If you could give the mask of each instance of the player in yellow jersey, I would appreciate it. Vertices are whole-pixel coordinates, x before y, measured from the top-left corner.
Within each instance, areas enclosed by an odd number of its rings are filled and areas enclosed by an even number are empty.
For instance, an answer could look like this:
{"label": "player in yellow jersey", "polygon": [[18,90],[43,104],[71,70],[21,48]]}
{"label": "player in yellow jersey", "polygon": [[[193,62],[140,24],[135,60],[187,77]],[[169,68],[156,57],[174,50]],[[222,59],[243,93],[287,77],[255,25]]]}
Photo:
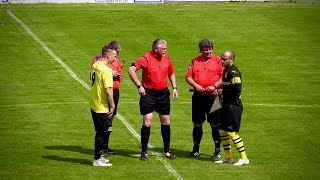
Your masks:
{"label": "player in yellow jersey", "polygon": [[91,82],[90,101],[91,113],[96,133],[95,138],[95,152],[94,157],[93,166],[112,166],[108,159],[101,156],[102,150],[106,143],[107,139],[106,139],[108,131],[111,121],[115,107],[113,96],[113,79],[112,70],[107,66],[115,60],[117,56],[117,52],[115,47],[111,45],[107,45],[102,48],[102,56],[101,61],[98,61],[92,65],[90,75]]}

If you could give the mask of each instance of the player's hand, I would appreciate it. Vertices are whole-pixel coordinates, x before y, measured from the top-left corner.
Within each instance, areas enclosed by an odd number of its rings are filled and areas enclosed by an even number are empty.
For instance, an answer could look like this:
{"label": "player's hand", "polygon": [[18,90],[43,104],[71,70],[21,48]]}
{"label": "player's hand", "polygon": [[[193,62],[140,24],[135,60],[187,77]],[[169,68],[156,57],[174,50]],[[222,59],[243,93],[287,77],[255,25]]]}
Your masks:
{"label": "player's hand", "polygon": [[173,89],[173,99],[176,100],[177,99],[179,94],[178,93],[177,89],[175,89],[177,88]]}
{"label": "player's hand", "polygon": [[215,91],[217,89],[213,86],[208,86],[205,90],[205,91],[210,93]]}
{"label": "player's hand", "polygon": [[223,89],[218,89],[217,91],[218,95],[222,95],[223,91]]}
{"label": "player's hand", "polygon": [[141,87],[138,89],[139,94],[143,96],[147,94],[146,93],[145,90],[143,86],[139,86]]}
{"label": "player's hand", "polygon": [[122,73],[121,72],[113,71],[113,77],[118,77],[122,76]]}
{"label": "player's hand", "polygon": [[195,84],[194,89],[199,92],[204,92],[205,90],[202,86],[198,85],[196,85]]}
{"label": "player's hand", "polygon": [[110,120],[112,117],[114,112],[114,108],[110,108],[109,113],[108,111],[107,116]]}

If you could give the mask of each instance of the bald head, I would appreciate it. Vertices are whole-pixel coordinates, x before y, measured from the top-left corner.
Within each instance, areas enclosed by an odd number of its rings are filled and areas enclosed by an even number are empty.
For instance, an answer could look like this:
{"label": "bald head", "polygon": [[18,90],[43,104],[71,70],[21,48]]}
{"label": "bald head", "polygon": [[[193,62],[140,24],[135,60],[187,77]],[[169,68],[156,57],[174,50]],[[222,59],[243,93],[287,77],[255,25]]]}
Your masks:
{"label": "bald head", "polygon": [[226,50],[226,52],[225,50],[222,56],[226,57],[231,60],[234,61],[235,57],[235,53],[234,52],[230,50]]}
{"label": "bald head", "polygon": [[222,64],[224,67],[228,67],[232,65],[233,65],[235,57],[235,53],[233,51],[229,50],[225,51],[224,51],[221,57]]}

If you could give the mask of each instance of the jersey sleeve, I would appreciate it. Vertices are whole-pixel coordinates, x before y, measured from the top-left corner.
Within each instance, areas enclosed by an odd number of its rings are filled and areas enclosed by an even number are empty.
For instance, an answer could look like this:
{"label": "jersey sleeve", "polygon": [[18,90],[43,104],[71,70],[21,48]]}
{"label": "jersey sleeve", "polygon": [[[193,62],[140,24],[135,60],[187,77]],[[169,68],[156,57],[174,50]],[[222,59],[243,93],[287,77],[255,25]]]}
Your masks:
{"label": "jersey sleeve", "polygon": [[137,70],[147,67],[147,61],[145,57],[143,56],[137,60],[133,62],[134,66],[138,69]]}
{"label": "jersey sleeve", "polygon": [[191,61],[188,67],[186,74],[186,78],[190,78],[191,77],[192,79],[192,73],[194,64],[193,61]]}
{"label": "jersey sleeve", "polygon": [[171,76],[174,72],[174,68],[171,60],[169,59],[168,71],[168,75]]}
{"label": "jersey sleeve", "polygon": [[112,70],[108,68],[106,71],[103,71],[104,75],[103,73],[103,79],[102,77],[104,87],[107,88],[112,88],[113,86],[113,81]]}
{"label": "jersey sleeve", "polygon": [[230,73],[230,77],[233,91],[236,93],[236,97],[238,97],[238,99],[241,95],[242,83],[240,72],[236,70],[232,70]]}

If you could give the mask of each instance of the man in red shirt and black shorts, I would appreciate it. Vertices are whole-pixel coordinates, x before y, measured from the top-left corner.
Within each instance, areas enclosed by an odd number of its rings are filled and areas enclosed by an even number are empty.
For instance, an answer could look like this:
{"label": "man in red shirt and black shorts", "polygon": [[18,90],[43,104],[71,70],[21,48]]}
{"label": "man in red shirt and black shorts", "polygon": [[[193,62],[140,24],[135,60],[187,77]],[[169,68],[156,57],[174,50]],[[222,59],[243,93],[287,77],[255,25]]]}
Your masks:
{"label": "man in red shirt and black shorts", "polygon": [[[130,77],[133,82],[136,86],[140,95],[140,114],[143,115],[143,124],[141,130],[141,141],[142,149],[140,159],[144,161],[148,160],[147,151],[147,147],[150,135],[150,128],[152,124],[153,114],[154,111],[158,112],[161,123],[161,132],[164,145],[164,156],[170,159],[175,159],[175,155],[172,154],[170,148],[171,131],[170,126],[170,92],[168,88],[167,80],[168,76],[173,89],[173,98],[176,99],[178,95],[176,80],[172,63],[170,59],[166,54],[167,50],[167,42],[162,39],[156,39],[153,43],[152,47],[152,51],[150,51],[145,54],[140,58],[132,63],[132,64],[128,71]],[[136,71],[142,69],[142,82],[137,78]]]}
{"label": "man in red shirt and black shorts", "polygon": [[218,127],[219,123],[219,110],[213,111],[215,112],[210,112],[212,106],[216,97],[217,91],[217,85],[221,84],[223,72],[223,67],[220,58],[212,53],[214,45],[209,39],[203,39],[199,44],[201,55],[193,59],[189,65],[186,75],[186,79],[187,83],[193,87],[194,92],[192,98],[192,104],[193,138],[193,143],[194,143],[192,152],[190,154],[191,157],[200,156],[200,143],[202,138],[203,132],[202,125],[206,119],[210,123],[212,131],[212,137],[215,145],[215,149],[212,158],[216,159],[221,157],[220,149],[220,145],[221,141],[220,139]]}

